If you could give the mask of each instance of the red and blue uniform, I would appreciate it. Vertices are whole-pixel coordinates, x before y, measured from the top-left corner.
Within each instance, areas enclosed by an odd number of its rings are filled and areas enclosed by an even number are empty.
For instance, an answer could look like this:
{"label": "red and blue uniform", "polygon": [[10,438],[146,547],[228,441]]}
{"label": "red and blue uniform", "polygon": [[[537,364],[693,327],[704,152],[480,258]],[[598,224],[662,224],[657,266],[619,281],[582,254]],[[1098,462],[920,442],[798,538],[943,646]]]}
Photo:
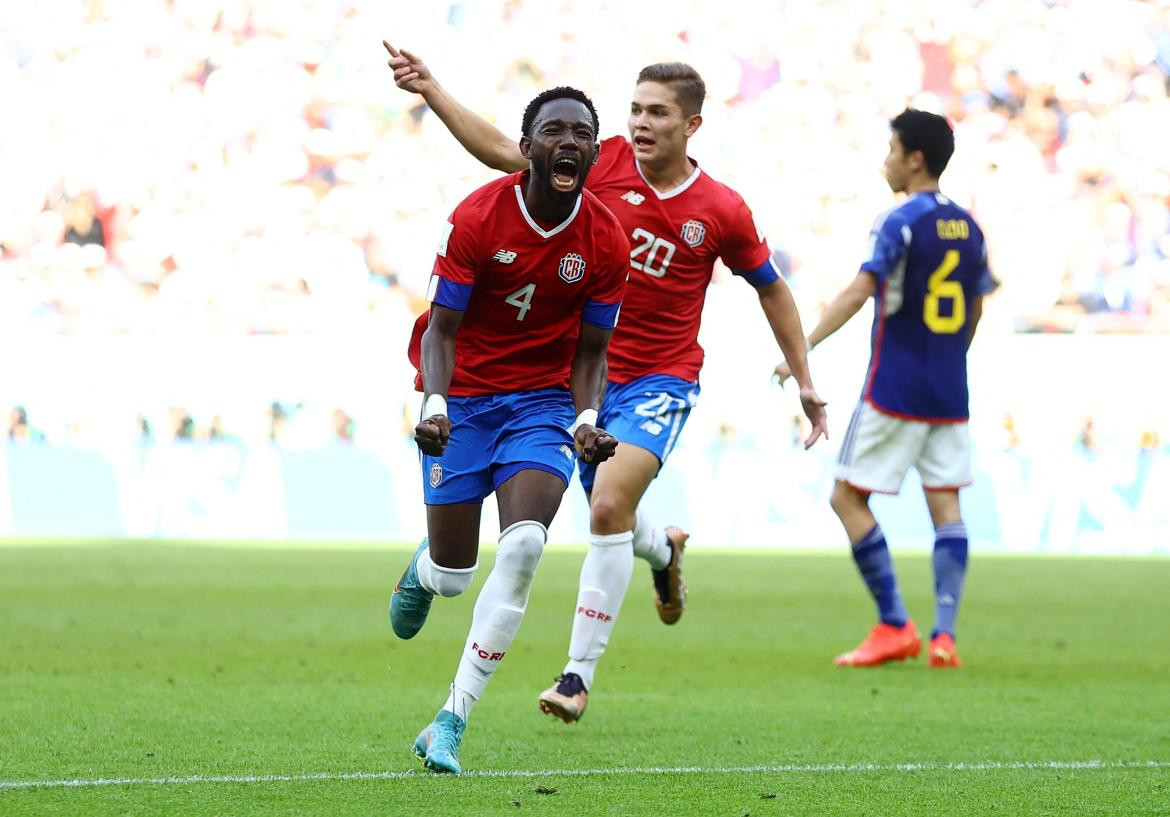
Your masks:
{"label": "red and blue uniform", "polygon": [[[630,248],[621,227],[611,213],[587,190],[581,194],[571,214],[560,224],[541,224],[528,212],[523,199],[528,170],[493,181],[473,193],[454,210],[442,237],[428,292],[432,303],[465,313],[455,338],[455,368],[448,394],[448,416],[452,423],[451,441],[442,457],[423,456],[424,496],[428,505],[480,501],[516,472],[534,467],[555,474],[567,483],[576,457],[567,429],[576,417],[568,381],[582,322],[608,330],[616,325],[626,279]],[[424,313],[415,324],[408,354],[419,371],[415,386],[421,389],[421,337],[430,315]]]}
{"label": "red and blue uniform", "polygon": [[[609,385],[599,415],[599,425],[624,442],[648,449],[664,463],[700,393],[698,381],[704,355],[698,339],[702,308],[717,258],[755,287],[767,286],[778,278],[768,246],[742,196],[695,167],[692,175],[675,189],[661,194],[644,179],[629,141],[619,136],[602,141],[600,155],[585,184],[613,213],[623,225],[630,242],[629,273],[621,321],[612,336],[607,357]],[[580,462],[581,480],[587,491],[592,486],[595,467]]]}

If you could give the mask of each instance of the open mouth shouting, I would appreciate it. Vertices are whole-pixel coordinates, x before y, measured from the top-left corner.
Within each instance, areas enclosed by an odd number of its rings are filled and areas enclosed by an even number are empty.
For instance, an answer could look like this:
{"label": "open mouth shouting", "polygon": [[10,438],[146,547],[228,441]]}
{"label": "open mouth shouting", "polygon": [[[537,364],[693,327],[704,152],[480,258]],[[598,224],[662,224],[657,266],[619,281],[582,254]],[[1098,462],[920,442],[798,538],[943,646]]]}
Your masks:
{"label": "open mouth shouting", "polygon": [[572,192],[576,187],[581,174],[581,161],[579,156],[563,154],[554,161],[552,168],[552,182],[554,189],[560,192]]}
{"label": "open mouth shouting", "polygon": [[655,140],[648,136],[643,134],[639,134],[634,136],[632,141],[635,152],[644,152],[653,149],[655,144]]}

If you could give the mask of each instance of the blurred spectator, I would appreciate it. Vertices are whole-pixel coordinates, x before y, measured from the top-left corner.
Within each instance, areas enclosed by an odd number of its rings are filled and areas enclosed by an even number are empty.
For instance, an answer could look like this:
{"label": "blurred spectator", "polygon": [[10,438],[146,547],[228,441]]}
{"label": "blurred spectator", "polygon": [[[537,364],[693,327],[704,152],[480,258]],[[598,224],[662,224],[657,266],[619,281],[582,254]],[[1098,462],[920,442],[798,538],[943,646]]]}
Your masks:
{"label": "blurred spectator", "polygon": [[41,432],[31,427],[28,421],[27,411],[21,406],[14,406],[10,411],[8,435],[9,442],[15,444],[21,444],[33,442],[44,442],[44,436]]}
{"label": "blurred spectator", "polygon": [[266,412],[268,438],[273,442],[279,442],[285,431],[288,421],[288,416],[282,404],[274,400]]}
{"label": "blurred spectator", "polygon": [[168,410],[168,417],[170,425],[170,438],[179,441],[191,441],[195,439],[195,422],[184,407],[174,406]]}
{"label": "blurred spectator", "polygon": [[1098,442],[1094,427],[1094,418],[1090,415],[1085,418],[1082,424],[1077,440],[1077,447],[1084,452],[1090,453],[1094,451],[1098,448]]}
{"label": "blurred spectator", "polygon": [[354,436],[354,421],[346,412],[339,408],[334,408],[331,413],[332,439],[337,442],[352,443]]}
{"label": "blurred spectator", "polygon": [[90,192],[83,192],[65,205],[65,218],[66,229],[63,242],[81,245],[89,244],[106,247],[105,230],[97,214],[97,206],[94,195]]}

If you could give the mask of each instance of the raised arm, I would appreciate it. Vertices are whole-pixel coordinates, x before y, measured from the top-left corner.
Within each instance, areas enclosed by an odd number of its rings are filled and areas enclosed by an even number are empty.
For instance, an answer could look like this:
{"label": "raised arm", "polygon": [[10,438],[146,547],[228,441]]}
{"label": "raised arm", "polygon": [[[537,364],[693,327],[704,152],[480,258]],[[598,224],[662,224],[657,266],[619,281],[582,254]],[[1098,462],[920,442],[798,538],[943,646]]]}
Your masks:
{"label": "raised arm", "polygon": [[600,404],[607,371],[605,356],[612,330],[599,328],[582,321],[575,355],[570,372],[570,390],[578,416],[576,421],[570,429],[578,453],[586,462],[599,463],[608,459],[616,452],[617,438],[596,427],[598,409]]}
{"label": "raised arm", "polygon": [[812,429],[804,444],[806,449],[811,447],[822,434],[828,439],[826,404],[816,393],[807,364],[807,348],[800,317],[790,290],[782,277],[757,289],[760,304],[792,375],[799,385],[802,408],[811,423]]}
{"label": "raised arm", "polygon": [[504,172],[515,172],[528,168],[528,161],[521,155],[517,141],[509,139],[497,128],[454,98],[440,85],[420,58],[405,49],[397,49],[383,39],[383,44],[390,56],[387,64],[394,72],[395,83],[398,87],[409,92],[420,94],[452,134],[469,153],[485,165]]}
{"label": "raised arm", "polygon": [[455,369],[455,337],[463,317],[464,312],[436,304],[432,304],[428,325],[421,339],[421,360],[423,387],[425,395],[421,420],[415,428],[415,442],[423,452],[432,456],[441,456],[449,440],[451,424],[447,414],[446,398]]}

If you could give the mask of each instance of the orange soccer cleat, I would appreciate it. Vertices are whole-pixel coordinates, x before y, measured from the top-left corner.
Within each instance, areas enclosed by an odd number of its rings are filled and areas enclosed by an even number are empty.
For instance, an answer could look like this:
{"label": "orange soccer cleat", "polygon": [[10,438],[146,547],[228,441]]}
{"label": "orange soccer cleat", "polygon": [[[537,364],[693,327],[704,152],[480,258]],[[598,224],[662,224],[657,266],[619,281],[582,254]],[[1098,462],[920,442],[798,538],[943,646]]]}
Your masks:
{"label": "orange soccer cleat", "polygon": [[918,657],[921,647],[920,637],[912,621],[908,620],[900,627],[880,622],[874,626],[864,641],[852,651],[839,655],[835,660],[836,666],[875,666],[891,661]]}
{"label": "orange soccer cleat", "polygon": [[949,633],[943,632],[931,639],[928,652],[928,666],[932,668],[959,668],[964,665],[957,654],[957,649],[953,638]]}

